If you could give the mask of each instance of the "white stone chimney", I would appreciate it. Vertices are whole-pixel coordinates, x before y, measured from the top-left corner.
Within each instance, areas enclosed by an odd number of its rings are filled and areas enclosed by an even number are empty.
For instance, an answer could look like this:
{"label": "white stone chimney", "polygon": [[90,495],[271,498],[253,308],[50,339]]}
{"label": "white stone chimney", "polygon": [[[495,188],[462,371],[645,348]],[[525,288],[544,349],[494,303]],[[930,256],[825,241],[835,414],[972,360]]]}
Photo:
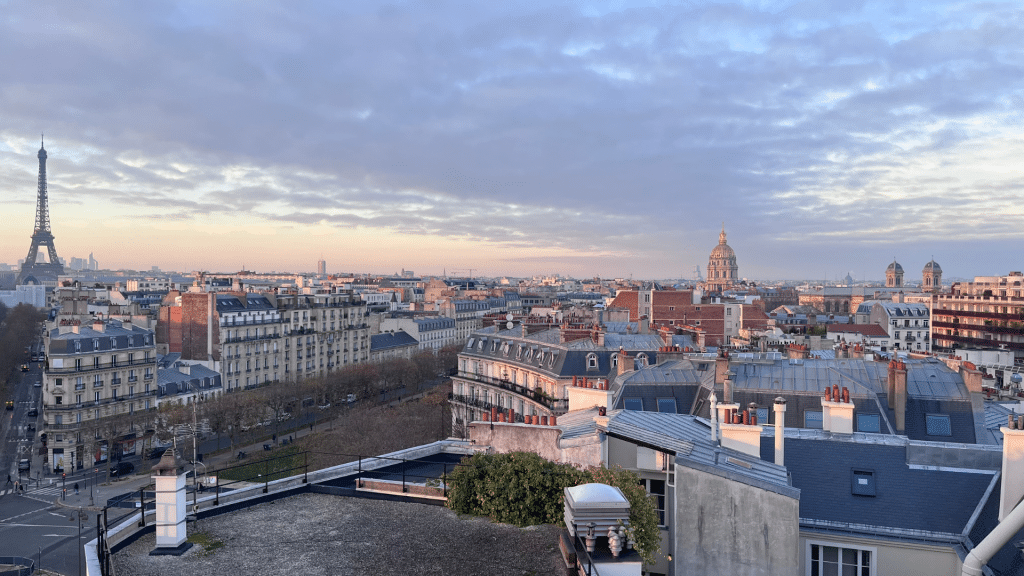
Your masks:
{"label": "white stone chimney", "polygon": [[999,514],[998,518],[1001,522],[1018,504],[1024,496],[1024,416],[1018,417],[1010,414],[1008,426],[999,428],[1003,435],[1003,450]]}
{"label": "white stone chimney", "polygon": [[152,477],[155,483],[156,547],[150,555],[179,555],[192,546],[186,540],[186,517],[185,474],[178,474],[178,458],[175,449],[166,451],[163,457],[153,469],[154,473]]}
{"label": "white stone chimney", "polygon": [[784,426],[786,407],[786,399],[783,397],[777,397],[774,402],[775,423],[774,428],[775,436],[774,440],[775,444],[775,457],[774,461],[776,465],[784,466]]}
{"label": "white stone chimney", "polygon": [[823,425],[823,430],[841,434],[853,434],[853,416],[854,404],[850,401],[848,388],[844,387],[840,390],[837,384],[830,388],[826,386],[825,393],[822,399]]}
{"label": "white stone chimney", "polygon": [[[756,404],[751,403],[748,411],[738,412],[734,409],[730,409],[726,414],[725,421],[721,424],[722,446],[742,452],[760,459],[760,438],[763,427],[756,424]],[[728,419],[734,423],[727,423]]]}

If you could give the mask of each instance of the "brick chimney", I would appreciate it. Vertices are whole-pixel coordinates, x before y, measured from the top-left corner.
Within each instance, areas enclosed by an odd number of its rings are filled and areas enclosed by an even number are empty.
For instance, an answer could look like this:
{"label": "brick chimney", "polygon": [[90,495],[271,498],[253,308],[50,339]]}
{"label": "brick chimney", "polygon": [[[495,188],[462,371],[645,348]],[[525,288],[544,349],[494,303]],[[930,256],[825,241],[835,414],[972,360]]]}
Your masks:
{"label": "brick chimney", "polygon": [[973,363],[967,362],[963,362],[960,366],[960,373],[969,392],[972,393],[983,394],[983,373],[977,369]]}
{"label": "brick chimney", "polygon": [[624,374],[632,370],[631,358],[621,346],[618,352],[617,369],[618,376]]}
{"label": "brick chimney", "polygon": [[905,428],[907,397],[907,371],[906,364],[902,361],[895,361],[893,370],[894,374],[894,399],[895,403],[892,407],[895,414],[896,426],[897,432],[904,432]]}
{"label": "brick chimney", "polygon": [[[718,355],[715,362],[715,386],[723,385],[726,378],[728,378],[729,368],[729,360],[728,353],[724,348],[719,348]],[[731,402],[731,398],[723,401]]]}
{"label": "brick chimney", "polygon": [[808,347],[806,345],[794,344],[787,345],[787,355],[789,359],[807,359],[809,355]]}

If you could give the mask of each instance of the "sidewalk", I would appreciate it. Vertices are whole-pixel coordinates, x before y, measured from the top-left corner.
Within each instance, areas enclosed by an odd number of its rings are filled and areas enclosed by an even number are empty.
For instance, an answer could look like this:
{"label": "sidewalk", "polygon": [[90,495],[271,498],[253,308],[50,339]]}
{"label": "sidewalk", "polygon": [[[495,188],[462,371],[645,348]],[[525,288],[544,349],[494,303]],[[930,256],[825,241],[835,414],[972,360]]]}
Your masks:
{"label": "sidewalk", "polygon": [[[151,468],[159,461],[144,459],[134,474],[106,483],[101,482],[104,476],[100,476],[100,482],[92,487],[93,495],[90,501],[90,488],[82,488],[83,482],[79,480],[80,488],[78,496],[74,494],[73,482],[67,482],[67,496],[61,499],[63,485],[58,478],[52,485],[48,485],[49,478],[44,478],[42,487],[38,489],[30,489],[25,492],[26,496],[49,499],[53,499],[55,504],[62,507],[82,508],[94,511],[101,511],[109,499],[133,491],[137,493],[139,489],[148,486],[152,483]],[[204,463],[209,473],[213,474],[216,470],[238,464],[260,459],[275,453],[264,451],[263,444],[274,444],[270,439],[249,444],[237,445],[230,450],[204,458]],[[281,440],[290,437],[297,439],[311,434],[310,428],[306,427],[278,437],[277,447],[281,446]],[[330,426],[327,422],[323,422],[313,426],[315,432],[327,430]],[[179,450],[179,454],[185,459],[191,458],[191,450]],[[237,455],[239,451],[247,452],[247,458],[238,461]],[[200,474],[203,466],[199,466]]]}

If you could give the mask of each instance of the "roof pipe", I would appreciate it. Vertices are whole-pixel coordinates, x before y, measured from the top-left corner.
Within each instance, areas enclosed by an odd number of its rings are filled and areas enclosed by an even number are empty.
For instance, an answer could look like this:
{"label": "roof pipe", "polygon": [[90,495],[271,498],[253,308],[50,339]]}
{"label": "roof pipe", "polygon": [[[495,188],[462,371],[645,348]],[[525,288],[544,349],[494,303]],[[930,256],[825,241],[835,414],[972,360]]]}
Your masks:
{"label": "roof pipe", "polygon": [[981,542],[970,551],[963,563],[961,572],[962,576],[982,576],[984,567],[991,558],[1024,526],[1024,504],[1019,503]]}

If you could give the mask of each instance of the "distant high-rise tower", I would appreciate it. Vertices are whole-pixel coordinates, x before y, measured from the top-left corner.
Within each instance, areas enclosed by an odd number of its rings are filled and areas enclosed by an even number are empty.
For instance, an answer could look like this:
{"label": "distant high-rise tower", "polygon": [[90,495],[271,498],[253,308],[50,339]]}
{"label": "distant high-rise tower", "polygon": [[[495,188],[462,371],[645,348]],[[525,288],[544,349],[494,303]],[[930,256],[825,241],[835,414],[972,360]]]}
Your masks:
{"label": "distant high-rise tower", "polygon": [[735,252],[726,242],[726,234],[723,223],[719,244],[711,251],[708,264],[706,285],[711,292],[720,292],[732,286],[738,282],[738,267]]}
{"label": "distant high-rise tower", "polygon": [[903,282],[904,270],[901,265],[897,263],[895,260],[886,268],[886,286],[899,288],[904,286]]}
{"label": "distant high-rise tower", "polygon": [[322,257],[317,264],[317,274],[322,277],[326,275],[326,262]]}
{"label": "distant high-rise tower", "polygon": [[[46,164],[47,154],[41,142],[41,147],[37,155],[39,163],[39,168],[37,190],[37,205],[35,223],[28,255],[23,264],[17,280],[17,284],[35,281],[41,284],[48,281],[55,283],[60,275],[64,273],[64,268],[56,253],[53,234],[51,233],[49,220],[46,173]],[[37,262],[41,247],[45,247],[49,262]]]}

